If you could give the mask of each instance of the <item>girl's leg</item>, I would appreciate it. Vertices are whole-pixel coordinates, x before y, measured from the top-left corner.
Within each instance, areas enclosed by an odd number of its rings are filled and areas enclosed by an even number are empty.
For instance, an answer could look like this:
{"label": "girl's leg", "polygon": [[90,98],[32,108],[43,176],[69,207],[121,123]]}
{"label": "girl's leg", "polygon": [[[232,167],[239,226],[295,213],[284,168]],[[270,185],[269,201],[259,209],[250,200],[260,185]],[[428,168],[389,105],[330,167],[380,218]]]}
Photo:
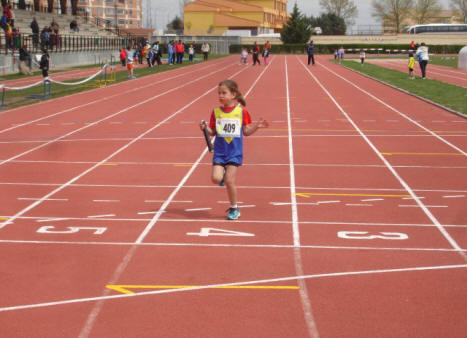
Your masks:
{"label": "girl's leg", "polygon": [[237,205],[237,191],[235,183],[235,179],[237,170],[237,167],[233,165],[227,165],[225,168],[226,172],[225,173],[225,185],[227,190],[228,196],[230,203],[231,207]]}
{"label": "girl's leg", "polygon": [[211,178],[213,183],[215,184],[219,184],[222,180],[224,175],[224,167],[219,165],[213,165],[212,170],[212,174]]}

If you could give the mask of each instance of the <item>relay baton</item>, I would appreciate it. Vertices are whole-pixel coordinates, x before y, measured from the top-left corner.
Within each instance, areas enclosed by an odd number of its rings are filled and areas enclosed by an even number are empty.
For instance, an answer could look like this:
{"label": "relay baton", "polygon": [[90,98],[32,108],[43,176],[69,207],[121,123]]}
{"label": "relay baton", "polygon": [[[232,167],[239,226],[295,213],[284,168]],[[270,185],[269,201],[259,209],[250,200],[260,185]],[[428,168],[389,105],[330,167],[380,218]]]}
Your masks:
{"label": "relay baton", "polygon": [[208,148],[209,152],[211,152],[213,151],[213,147],[212,145],[210,135],[209,137],[208,132],[206,127],[206,123],[203,119],[200,123],[204,125],[203,130],[204,137]]}

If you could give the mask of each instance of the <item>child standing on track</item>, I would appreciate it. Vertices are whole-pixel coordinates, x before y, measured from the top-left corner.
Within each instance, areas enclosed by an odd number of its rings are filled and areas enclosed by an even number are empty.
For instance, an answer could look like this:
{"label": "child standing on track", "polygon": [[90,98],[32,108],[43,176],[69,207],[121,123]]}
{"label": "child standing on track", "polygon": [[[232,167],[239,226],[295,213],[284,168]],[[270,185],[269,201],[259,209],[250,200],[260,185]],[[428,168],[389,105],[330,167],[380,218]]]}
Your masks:
{"label": "child standing on track", "polygon": [[413,79],[412,80],[415,78],[413,70],[414,70],[415,60],[413,54],[414,53],[409,53],[409,59],[408,63],[409,73],[409,79]]}
{"label": "child standing on track", "polygon": [[213,164],[212,171],[212,180],[214,184],[225,185],[230,203],[230,207],[228,210],[227,219],[232,220],[239,219],[240,213],[237,204],[237,190],[235,184],[235,178],[238,167],[242,165],[243,157],[243,135],[248,136],[254,133],[260,128],[264,128],[268,127],[268,122],[261,117],[257,122],[252,123],[251,118],[248,112],[244,107],[246,104],[245,100],[238,88],[237,83],[232,80],[225,80],[219,83],[218,90],[218,95],[221,106],[214,109],[211,115],[210,122],[208,126],[203,123],[199,125],[202,131],[205,127],[211,136],[216,135],[214,146]]}

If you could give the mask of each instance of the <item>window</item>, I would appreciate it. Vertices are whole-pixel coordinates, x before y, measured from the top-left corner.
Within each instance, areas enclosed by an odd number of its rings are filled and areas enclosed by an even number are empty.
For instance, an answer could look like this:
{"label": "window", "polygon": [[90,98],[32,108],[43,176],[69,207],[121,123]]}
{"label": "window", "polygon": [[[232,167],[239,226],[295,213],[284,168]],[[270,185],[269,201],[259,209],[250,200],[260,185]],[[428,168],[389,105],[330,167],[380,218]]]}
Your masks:
{"label": "window", "polygon": [[113,15],[114,13],[114,8],[105,8],[105,14],[108,15]]}
{"label": "window", "polygon": [[117,14],[120,14],[118,15],[123,14],[121,15],[125,14],[124,11],[124,9],[117,9]]}
{"label": "window", "polygon": [[113,0],[105,0],[105,3],[108,4],[113,4]]}
{"label": "window", "polygon": [[124,25],[125,24],[125,20],[123,19],[118,19],[118,24],[120,25]]}

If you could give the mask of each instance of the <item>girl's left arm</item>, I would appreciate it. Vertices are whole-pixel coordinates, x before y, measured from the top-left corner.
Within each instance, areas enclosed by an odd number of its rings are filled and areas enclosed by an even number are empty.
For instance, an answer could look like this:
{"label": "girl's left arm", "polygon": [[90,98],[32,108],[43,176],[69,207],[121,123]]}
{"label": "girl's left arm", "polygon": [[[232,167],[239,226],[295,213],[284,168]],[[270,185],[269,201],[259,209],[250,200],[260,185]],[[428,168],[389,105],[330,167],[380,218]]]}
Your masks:
{"label": "girl's left arm", "polygon": [[263,118],[259,118],[259,119],[257,122],[246,125],[243,130],[243,134],[246,136],[252,135],[255,132],[260,128],[267,128],[269,125],[269,123],[265,120]]}

